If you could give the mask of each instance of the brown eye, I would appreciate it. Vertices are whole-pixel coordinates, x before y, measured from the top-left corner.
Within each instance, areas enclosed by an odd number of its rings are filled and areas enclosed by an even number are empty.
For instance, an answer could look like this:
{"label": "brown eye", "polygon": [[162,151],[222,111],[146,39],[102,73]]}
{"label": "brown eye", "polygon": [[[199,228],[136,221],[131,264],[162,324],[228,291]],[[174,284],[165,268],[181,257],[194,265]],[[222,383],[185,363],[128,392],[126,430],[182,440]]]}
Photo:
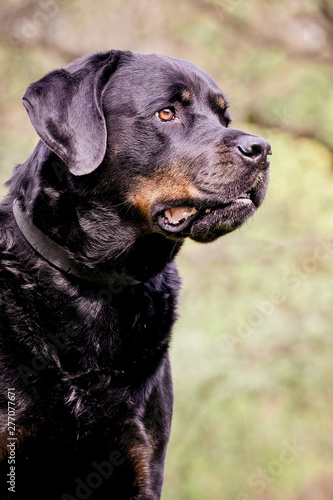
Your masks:
{"label": "brown eye", "polygon": [[175,118],[175,113],[172,109],[168,108],[164,108],[156,113],[156,115],[160,120],[166,122],[166,121],[170,121]]}

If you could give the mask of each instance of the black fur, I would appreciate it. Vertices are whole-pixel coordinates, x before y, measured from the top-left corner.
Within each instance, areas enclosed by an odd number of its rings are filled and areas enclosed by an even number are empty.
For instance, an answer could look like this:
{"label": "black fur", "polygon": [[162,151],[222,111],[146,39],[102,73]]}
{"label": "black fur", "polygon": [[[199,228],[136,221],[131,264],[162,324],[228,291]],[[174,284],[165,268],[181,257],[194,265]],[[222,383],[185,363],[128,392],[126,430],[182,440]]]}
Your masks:
{"label": "black fur", "polygon": [[[179,281],[173,260],[186,236],[201,242],[208,242],[238,227],[253,214],[263,200],[267,184],[270,147],[263,139],[227,127],[230,121],[225,97],[207,74],[187,62],[162,56],[113,51],[86,57],[61,70],[54,71],[29,87],[23,101],[41,141],[25,163],[16,167],[9,184],[10,192],[0,206],[0,450],[1,498],[48,500],[69,499],[158,500],[161,494],[165,454],[170,431],[173,395],[168,354],[171,328],[174,322]],[[103,285],[79,278],[53,266],[30,246],[17,227],[11,207],[17,199],[26,217],[55,242],[80,266],[105,272],[110,276],[110,283]],[[195,209],[194,216],[171,224],[166,214],[182,207]],[[131,284],[111,280],[115,273],[123,273],[141,283]],[[159,111],[168,108],[172,113],[172,120],[164,122]]]}

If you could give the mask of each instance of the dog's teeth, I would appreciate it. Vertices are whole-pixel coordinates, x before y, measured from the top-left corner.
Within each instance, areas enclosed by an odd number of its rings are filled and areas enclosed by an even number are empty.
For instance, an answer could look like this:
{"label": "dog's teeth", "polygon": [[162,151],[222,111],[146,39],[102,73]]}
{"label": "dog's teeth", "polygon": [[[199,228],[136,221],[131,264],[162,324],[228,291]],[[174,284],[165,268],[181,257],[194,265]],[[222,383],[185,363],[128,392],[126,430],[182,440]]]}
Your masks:
{"label": "dog's teeth", "polygon": [[197,212],[197,211],[195,207],[193,207],[188,209],[184,212],[183,213],[183,217],[186,218],[190,217],[191,216],[196,214]]}
{"label": "dog's teeth", "polygon": [[174,224],[179,224],[181,220],[185,220],[191,216],[196,214],[197,211],[195,207],[190,208],[184,207],[175,207],[177,208],[172,208],[165,211],[164,214],[169,223]]}
{"label": "dog's teeth", "polygon": [[205,213],[209,213],[213,210],[211,208],[207,208],[205,211]]}

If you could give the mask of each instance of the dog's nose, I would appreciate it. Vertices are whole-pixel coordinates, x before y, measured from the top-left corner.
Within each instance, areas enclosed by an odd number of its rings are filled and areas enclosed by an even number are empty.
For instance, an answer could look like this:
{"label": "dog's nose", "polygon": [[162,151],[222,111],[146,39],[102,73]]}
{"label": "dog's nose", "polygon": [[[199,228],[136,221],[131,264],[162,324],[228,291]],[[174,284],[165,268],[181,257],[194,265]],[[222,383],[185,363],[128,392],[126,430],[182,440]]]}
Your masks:
{"label": "dog's nose", "polygon": [[267,156],[272,154],[271,145],[265,140],[257,136],[248,135],[244,135],[238,139],[237,147],[240,153],[251,161],[255,164],[264,168],[269,166],[269,162]]}

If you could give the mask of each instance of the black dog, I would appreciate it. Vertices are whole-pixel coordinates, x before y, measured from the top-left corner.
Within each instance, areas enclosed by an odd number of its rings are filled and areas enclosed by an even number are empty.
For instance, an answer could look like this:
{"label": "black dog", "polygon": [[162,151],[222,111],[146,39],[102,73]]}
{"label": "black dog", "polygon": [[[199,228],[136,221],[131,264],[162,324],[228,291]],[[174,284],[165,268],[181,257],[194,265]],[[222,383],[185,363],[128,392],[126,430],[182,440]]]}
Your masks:
{"label": "black dog", "polygon": [[82,58],[64,69],[53,71],[27,89],[22,101],[41,140],[28,160],[17,167],[9,183],[10,193],[0,206],[0,367],[0,466],[2,499],[136,499],[155,500],[160,499],[166,450],[170,430],[173,398],[168,352],[179,283],[173,260],[185,237],[201,242],[209,242],[237,228],[254,213],[263,200],[268,180],[270,145],[261,138],[228,127],[230,120],[224,95],[208,75],[190,63],[162,56],[113,51]]}

